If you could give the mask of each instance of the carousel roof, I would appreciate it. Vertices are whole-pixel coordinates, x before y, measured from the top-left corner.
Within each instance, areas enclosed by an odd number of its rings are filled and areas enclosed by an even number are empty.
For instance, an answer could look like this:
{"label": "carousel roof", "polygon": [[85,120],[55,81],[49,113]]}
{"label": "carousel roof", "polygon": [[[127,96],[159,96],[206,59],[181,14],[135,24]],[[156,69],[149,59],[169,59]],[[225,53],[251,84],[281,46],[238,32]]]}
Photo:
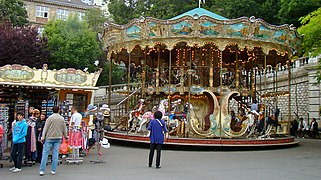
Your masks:
{"label": "carousel roof", "polygon": [[[302,38],[297,32],[296,28],[291,25],[272,25],[259,18],[251,17],[243,17],[235,19],[228,19],[202,8],[196,8],[171,19],[163,20],[150,17],[135,19],[126,24],[120,25],[109,22],[104,23],[105,28],[101,37],[103,40],[104,48],[118,52],[123,50],[132,51],[137,45],[142,48],[149,47],[153,47],[158,44],[164,44],[168,50],[175,48],[176,44],[182,42],[186,43],[189,47],[197,46],[201,47],[209,43],[216,45],[219,50],[224,50],[228,44],[236,44],[240,47],[246,47],[252,49],[255,47],[260,47],[266,53],[275,48],[279,52],[290,53],[299,48]],[[109,52],[108,56],[112,55]]]}
{"label": "carousel roof", "polygon": [[228,20],[228,19],[224,17],[207,10],[202,8],[197,8],[193,9],[189,11],[172,18],[169,20],[175,20],[185,16],[197,17],[206,16],[216,19],[221,20]]}

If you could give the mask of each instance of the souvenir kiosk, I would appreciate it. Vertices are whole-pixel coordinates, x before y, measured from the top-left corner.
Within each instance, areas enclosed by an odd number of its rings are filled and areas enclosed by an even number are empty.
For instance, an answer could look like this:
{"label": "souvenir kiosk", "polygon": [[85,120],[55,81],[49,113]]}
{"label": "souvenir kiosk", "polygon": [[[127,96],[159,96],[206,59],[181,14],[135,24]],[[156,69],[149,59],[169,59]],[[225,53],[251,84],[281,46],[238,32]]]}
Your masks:
{"label": "souvenir kiosk", "polygon": [[[36,108],[42,111],[41,113],[45,113],[47,117],[52,114],[52,107],[57,105],[61,107],[61,113],[67,122],[71,115],[70,110],[72,106],[77,106],[80,113],[84,113],[88,104],[90,104],[93,90],[99,89],[95,87],[95,85],[102,70],[98,70],[97,72],[91,73],[85,72],[81,70],[77,70],[72,68],[56,70],[49,70],[47,64],[44,64],[42,69],[38,69],[16,64],[0,67],[0,97],[1,117],[0,124],[5,124],[5,128],[6,130],[11,128],[11,123],[14,119],[14,112],[22,112],[27,119],[29,116],[29,108],[32,107]],[[87,122],[88,122],[88,118],[84,118]]]}

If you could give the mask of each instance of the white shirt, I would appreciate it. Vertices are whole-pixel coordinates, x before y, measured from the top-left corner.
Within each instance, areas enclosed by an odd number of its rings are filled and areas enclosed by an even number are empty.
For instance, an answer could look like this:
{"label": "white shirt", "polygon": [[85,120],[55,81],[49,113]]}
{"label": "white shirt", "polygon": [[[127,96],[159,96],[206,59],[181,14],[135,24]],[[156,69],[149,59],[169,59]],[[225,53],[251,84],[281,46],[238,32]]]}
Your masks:
{"label": "white shirt", "polygon": [[82,115],[80,113],[76,112],[71,116],[70,124],[73,123],[74,123],[74,126],[79,127],[81,124],[82,119]]}
{"label": "white shirt", "polygon": [[[308,130],[309,129],[306,122],[304,121],[302,121],[302,123],[303,129],[301,130]],[[301,129],[301,121],[299,121],[298,128],[299,129]]]}

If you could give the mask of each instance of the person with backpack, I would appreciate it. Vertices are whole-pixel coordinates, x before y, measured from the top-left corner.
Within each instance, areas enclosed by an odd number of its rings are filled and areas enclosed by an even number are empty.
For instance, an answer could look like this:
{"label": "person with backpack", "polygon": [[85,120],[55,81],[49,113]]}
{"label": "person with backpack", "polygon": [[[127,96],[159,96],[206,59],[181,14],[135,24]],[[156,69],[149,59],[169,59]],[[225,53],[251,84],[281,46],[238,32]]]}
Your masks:
{"label": "person with backpack", "polygon": [[151,120],[149,126],[148,125],[148,129],[150,132],[150,145],[149,162],[148,166],[151,167],[152,167],[154,154],[154,150],[157,149],[156,166],[157,169],[161,168],[160,164],[161,152],[162,146],[164,143],[164,139],[165,133],[169,132],[168,131],[165,123],[162,119],[163,114],[159,111],[156,111],[154,114],[154,118],[156,119]]}

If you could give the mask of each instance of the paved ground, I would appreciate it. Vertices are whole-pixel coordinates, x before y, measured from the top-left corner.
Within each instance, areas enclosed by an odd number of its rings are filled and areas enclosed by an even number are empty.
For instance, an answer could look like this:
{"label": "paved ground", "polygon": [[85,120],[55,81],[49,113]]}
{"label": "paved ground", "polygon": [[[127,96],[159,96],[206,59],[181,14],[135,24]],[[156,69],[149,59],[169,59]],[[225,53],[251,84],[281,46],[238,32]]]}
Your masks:
{"label": "paved ground", "polygon": [[147,163],[148,150],[128,147],[112,146],[109,150],[105,152],[103,158],[106,163],[102,164],[91,164],[89,161],[96,158],[94,152],[85,158],[85,163],[81,165],[59,165],[56,176],[48,175],[39,178],[38,171],[38,165],[31,167],[24,167],[22,172],[15,174],[8,171],[10,163],[6,163],[4,168],[0,170],[0,180],[14,180],[59,179],[90,180],[107,179],[114,180],[131,179],[135,180],[142,179],[160,179],[164,180],[197,179],[219,180],[223,179],[234,180],[232,179],[257,180],[264,179],[297,180],[321,180],[321,140],[302,140],[299,146],[287,149],[263,151],[206,152],[186,151],[173,151],[167,150],[162,153],[162,169],[148,168]]}

